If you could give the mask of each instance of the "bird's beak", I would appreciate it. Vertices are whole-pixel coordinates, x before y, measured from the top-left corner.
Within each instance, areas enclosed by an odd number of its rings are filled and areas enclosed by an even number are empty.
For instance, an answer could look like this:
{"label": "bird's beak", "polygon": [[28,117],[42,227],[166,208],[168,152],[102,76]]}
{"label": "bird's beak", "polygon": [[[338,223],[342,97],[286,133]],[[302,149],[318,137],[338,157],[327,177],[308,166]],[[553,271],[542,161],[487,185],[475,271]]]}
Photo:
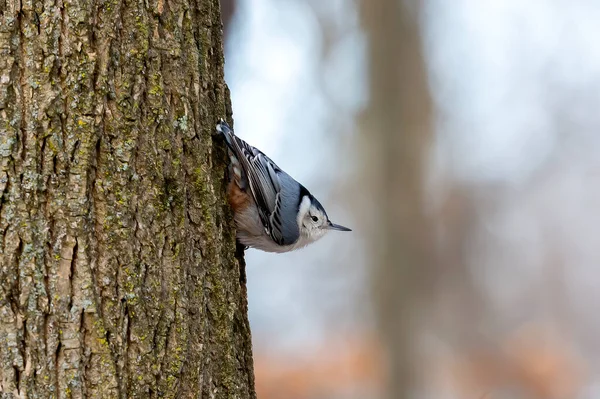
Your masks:
{"label": "bird's beak", "polygon": [[330,220],[328,224],[328,229],[332,230],[345,231],[352,231],[352,230],[346,227],[332,223]]}

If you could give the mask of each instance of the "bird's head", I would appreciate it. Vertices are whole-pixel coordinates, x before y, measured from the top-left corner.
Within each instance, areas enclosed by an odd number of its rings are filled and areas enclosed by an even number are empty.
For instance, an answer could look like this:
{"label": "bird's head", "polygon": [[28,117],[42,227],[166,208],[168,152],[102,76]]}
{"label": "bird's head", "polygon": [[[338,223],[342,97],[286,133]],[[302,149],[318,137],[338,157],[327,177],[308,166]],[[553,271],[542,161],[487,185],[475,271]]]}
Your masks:
{"label": "bird's head", "polygon": [[297,220],[301,235],[307,238],[311,241],[315,241],[324,236],[326,232],[330,230],[347,231],[352,231],[349,228],[332,223],[329,219],[325,210],[318,200],[310,194],[307,194],[303,196],[299,206],[298,216],[298,220]]}

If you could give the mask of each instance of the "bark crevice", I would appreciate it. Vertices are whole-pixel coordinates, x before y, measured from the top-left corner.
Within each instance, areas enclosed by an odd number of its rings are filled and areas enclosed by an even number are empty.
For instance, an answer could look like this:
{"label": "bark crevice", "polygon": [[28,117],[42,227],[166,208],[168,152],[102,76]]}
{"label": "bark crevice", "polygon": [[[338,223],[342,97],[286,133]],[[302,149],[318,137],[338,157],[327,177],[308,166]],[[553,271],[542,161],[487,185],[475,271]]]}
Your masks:
{"label": "bark crevice", "polygon": [[243,268],[236,266],[234,228],[225,198],[225,153],[222,142],[213,143],[214,124],[221,117],[230,116],[229,94],[224,83],[219,9],[217,0],[182,0],[135,2],[119,0],[85,3],[67,0],[38,6],[8,2],[9,9],[0,14],[0,268],[0,342],[0,390],[4,393],[61,398],[197,397],[200,392],[211,397],[255,398]]}

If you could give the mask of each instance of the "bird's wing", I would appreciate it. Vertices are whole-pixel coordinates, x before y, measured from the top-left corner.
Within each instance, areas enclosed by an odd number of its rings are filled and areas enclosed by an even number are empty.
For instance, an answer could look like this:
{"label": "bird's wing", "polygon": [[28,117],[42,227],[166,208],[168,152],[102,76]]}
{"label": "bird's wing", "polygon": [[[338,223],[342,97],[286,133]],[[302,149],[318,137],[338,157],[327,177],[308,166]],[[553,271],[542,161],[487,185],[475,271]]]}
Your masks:
{"label": "bird's wing", "polygon": [[282,219],[280,214],[281,188],[279,177],[281,170],[272,160],[259,150],[244,141],[233,134],[227,125],[222,122],[219,126],[221,131],[225,136],[229,146],[237,157],[248,180],[251,193],[257,206],[259,215],[264,226],[267,232],[275,242],[281,245],[289,244],[284,237],[282,225]]}

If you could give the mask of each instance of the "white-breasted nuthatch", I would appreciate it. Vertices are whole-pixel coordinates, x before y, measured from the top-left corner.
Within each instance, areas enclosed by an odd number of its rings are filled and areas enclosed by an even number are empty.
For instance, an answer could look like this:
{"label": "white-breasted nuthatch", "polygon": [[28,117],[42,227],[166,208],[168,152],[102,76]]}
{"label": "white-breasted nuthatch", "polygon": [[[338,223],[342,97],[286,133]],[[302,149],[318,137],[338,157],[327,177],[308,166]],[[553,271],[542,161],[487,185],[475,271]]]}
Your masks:
{"label": "white-breasted nuthatch", "polygon": [[329,230],[352,231],[348,228],[335,224],[330,221],[324,208],[308,190],[280,168],[262,152],[236,136],[225,121],[221,119],[216,128],[224,136],[230,151],[230,180],[228,188],[229,201],[234,212],[234,217],[237,227],[237,239],[243,245],[269,252],[286,252],[301,248],[319,239]]}

